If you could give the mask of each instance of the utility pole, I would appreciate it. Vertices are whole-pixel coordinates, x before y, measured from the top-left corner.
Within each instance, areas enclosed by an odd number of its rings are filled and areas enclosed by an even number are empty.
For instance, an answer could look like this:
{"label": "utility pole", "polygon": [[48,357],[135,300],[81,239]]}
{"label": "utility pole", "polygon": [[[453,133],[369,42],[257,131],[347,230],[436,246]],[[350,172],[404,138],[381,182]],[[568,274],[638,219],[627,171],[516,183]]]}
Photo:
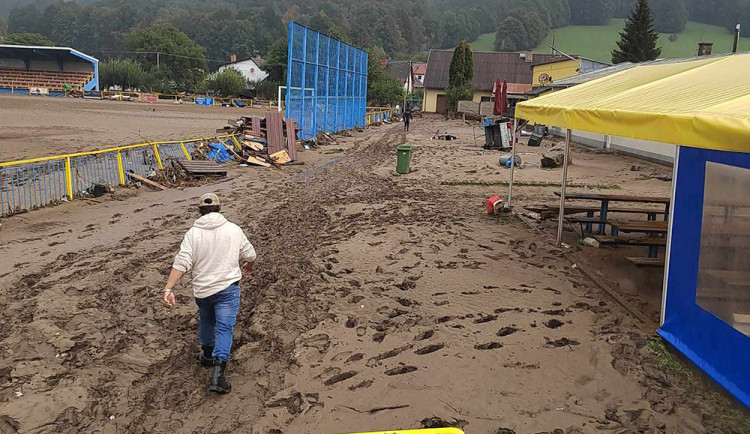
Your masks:
{"label": "utility pole", "polygon": [[741,24],[737,23],[735,28],[735,32],[733,44],[732,53],[736,53],[738,49],[738,44],[740,36],[741,30]]}
{"label": "utility pole", "polygon": [[157,57],[157,70],[160,66],[160,52],[157,51],[156,53]]}

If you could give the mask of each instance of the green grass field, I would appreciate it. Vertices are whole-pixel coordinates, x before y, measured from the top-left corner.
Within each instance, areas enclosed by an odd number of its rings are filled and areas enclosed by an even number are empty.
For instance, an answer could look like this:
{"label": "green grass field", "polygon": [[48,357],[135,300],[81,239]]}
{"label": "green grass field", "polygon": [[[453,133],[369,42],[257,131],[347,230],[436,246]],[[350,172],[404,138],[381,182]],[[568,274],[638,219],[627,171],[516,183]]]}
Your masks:
{"label": "green grass field", "polygon": [[[607,62],[611,62],[611,52],[616,46],[616,42],[619,38],[619,33],[624,26],[624,19],[613,19],[608,26],[570,26],[552,30],[547,38],[534,51],[540,53],[549,53],[554,38],[556,47],[570,54],[576,54],[593,59]],[[677,35],[677,40],[673,42],[668,41],[669,34],[661,34],[659,44],[662,48],[662,58],[669,58],[691,57],[697,54],[698,42],[714,42],[713,52],[717,54],[731,52],[732,35],[726,28],[693,22],[688,22],[686,29]],[[494,43],[494,34],[484,34],[471,44],[473,50],[480,51],[492,51]],[[739,51],[750,51],[750,38],[741,38],[739,45]]]}

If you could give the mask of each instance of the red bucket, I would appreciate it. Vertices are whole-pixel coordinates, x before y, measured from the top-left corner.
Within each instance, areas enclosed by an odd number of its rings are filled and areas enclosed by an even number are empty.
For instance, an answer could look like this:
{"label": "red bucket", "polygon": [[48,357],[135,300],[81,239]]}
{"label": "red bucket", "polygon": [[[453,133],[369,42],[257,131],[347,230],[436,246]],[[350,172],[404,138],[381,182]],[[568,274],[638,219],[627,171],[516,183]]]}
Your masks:
{"label": "red bucket", "polygon": [[502,201],[499,196],[496,195],[486,200],[487,215],[491,215],[496,213],[496,208]]}

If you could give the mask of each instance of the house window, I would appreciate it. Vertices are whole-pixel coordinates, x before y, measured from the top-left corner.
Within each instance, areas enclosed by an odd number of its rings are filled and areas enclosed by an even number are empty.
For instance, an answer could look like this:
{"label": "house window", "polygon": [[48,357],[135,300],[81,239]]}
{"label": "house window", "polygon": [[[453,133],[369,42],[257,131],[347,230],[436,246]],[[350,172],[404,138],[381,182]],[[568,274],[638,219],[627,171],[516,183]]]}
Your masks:
{"label": "house window", "polygon": [[481,98],[481,102],[494,102],[494,97],[488,96],[482,96]]}
{"label": "house window", "polygon": [[745,335],[750,336],[750,256],[746,248],[750,239],[750,169],[710,162],[706,164],[698,277],[696,296],[698,305]]}

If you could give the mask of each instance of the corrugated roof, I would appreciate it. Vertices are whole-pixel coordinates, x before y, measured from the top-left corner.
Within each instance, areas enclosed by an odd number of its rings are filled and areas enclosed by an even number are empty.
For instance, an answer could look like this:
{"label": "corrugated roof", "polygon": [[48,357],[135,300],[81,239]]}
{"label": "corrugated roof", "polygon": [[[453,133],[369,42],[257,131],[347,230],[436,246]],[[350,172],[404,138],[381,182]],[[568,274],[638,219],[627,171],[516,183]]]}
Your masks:
{"label": "corrugated roof", "polygon": [[[549,54],[533,54],[533,62],[527,62],[522,56],[528,53],[510,52],[489,52],[475,51],[473,55],[474,76],[473,83],[474,90],[485,91],[491,91],[497,78],[511,83],[526,84],[532,85],[533,81],[532,66],[536,64],[550,61],[560,57]],[[449,69],[453,50],[431,50],[429,56],[425,78],[425,87],[433,89],[444,89],[448,87],[449,77]]]}
{"label": "corrugated roof", "polygon": [[412,63],[412,67],[414,74],[419,75],[424,75],[426,71],[427,67],[427,63],[423,62],[418,62],[420,63]]}
{"label": "corrugated roof", "polygon": [[403,83],[405,83],[409,77],[411,72],[411,63],[408,61],[389,61],[385,69],[389,75]]}

